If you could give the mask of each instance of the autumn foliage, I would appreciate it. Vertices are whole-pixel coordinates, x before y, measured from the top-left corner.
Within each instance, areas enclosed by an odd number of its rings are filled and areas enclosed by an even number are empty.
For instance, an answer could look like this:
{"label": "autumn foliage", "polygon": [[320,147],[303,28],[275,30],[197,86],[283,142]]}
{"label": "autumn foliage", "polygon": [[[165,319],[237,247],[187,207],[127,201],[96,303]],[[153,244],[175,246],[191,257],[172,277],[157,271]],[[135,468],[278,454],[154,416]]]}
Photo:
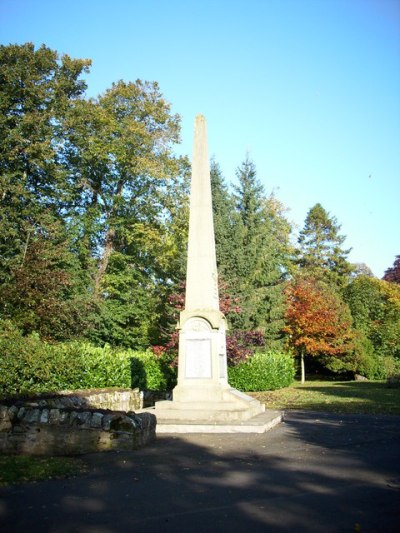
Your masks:
{"label": "autumn foliage", "polygon": [[304,356],[331,355],[338,356],[350,350],[353,336],[351,325],[351,317],[347,307],[336,293],[326,284],[311,277],[301,276],[294,280],[287,286],[286,293],[288,305],[286,315],[287,324],[284,331],[289,334],[290,344],[297,354],[303,358]]}
{"label": "autumn foliage", "polygon": [[397,255],[392,267],[391,267],[386,270],[382,279],[389,282],[394,283],[400,284],[400,255]]}

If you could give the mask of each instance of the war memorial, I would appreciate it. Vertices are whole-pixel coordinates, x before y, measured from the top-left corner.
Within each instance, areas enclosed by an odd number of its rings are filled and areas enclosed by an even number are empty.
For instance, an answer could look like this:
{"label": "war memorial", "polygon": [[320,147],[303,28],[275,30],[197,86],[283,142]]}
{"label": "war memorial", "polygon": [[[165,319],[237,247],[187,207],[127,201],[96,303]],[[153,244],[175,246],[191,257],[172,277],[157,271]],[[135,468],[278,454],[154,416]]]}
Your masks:
{"label": "war memorial", "polygon": [[156,403],[157,433],[214,432],[253,432],[262,433],[281,421],[282,417],[281,413],[274,411],[265,411],[265,407],[257,400],[230,387],[227,378],[226,334],[227,326],[225,318],[219,307],[218,278],[216,258],[206,120],[201,114],[195,118],[190,199],[189,232],[186,283],[185,309],[181,312],[178,325],[179,341],[178,381],[173,393],[173,401],[166,400]]}

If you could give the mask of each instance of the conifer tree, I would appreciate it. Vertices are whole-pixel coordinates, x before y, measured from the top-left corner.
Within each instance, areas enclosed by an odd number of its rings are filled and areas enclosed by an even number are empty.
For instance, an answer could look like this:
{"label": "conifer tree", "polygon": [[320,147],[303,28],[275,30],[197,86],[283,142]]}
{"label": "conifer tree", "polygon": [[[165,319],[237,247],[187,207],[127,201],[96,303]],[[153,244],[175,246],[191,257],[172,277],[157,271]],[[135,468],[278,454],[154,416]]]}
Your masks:
{"label": "conifer tree", "polygon": [[235,271],[237,282],[235,295],[239,298],[240,313],[234,317],[234,327],[243,330],[259,330],[264,334],[266,345],[272,346],[281,340],[284,322],[285,302],[283,291],[283,285],[286,275],[286,268],[289,251],[289,240],[290,226],[284,217],[280,204],[273,196],[267,197],[263,186],[257,177],[255,164],[247,157],[237,171],[237,177],[238,183],[235,187],[233,197],[235,201],[236,212],[239,217],[237,222],[240,238],[240,256],[237,257]]}
{"label": "conifer tree", "polygon": [[350,274],[352,270],[352,266],[347,260],[347,256],[352,249],[343,249],[342,246],[346,237],[339,234],[341,226],[338,223],[336,218],[332,216],[323,208],[321,204],[318,203],[309,210],[306,218],[304,227],[299,236],[298,241],[299,246],[297,263],[305,272],[317,278],[333,284],[340,288],[344,287],[348,283]]}
{"label": "conifer tree", "polygon": [[235,209],[235,202],[231,194],[218,164],[212,159],[210,167],[214,228],[217,262],[219,278],[222,283],[226,283],[228,291],[235,287],[237,281],[238,262],[243,261],[243,256],[241,248],[243,240],[243,225],[239,215]]}

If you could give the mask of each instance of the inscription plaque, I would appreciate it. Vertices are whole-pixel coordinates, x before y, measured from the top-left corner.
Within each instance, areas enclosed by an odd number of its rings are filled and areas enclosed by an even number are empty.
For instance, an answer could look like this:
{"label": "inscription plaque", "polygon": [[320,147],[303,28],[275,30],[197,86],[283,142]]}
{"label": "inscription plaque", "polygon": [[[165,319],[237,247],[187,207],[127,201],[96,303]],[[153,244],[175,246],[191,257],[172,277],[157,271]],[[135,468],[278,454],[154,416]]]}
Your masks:
{"label": "inscription plaque", "polygon": [[211,339],[186,339],[186,378],[212,378],[211,352]]}

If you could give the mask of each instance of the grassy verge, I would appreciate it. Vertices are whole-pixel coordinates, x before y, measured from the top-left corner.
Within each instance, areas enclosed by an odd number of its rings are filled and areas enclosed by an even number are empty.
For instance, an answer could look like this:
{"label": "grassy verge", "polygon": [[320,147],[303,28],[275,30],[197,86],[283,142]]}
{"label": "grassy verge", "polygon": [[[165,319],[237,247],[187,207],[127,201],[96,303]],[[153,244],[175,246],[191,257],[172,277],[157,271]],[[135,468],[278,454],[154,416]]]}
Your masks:
{"label": "grassy verge", "polygon": [[348,382],[310,381],[302,385],[297,383],[289,387],[274,391],[252,393],[250,394],[262,402],[270,409],[284,409],[311,410],[345,414],[385,414],[400,415],[400,388],[389,388],[385,382]]}
{"label": "grassy verge", "polygon": [[87,471],[87,467],[81,459],[68,457],[45,457],[19,456],[0,456],[0,486],[11,485],[9,484],[37,481],[45,479],[60,478],[81,474]]}

